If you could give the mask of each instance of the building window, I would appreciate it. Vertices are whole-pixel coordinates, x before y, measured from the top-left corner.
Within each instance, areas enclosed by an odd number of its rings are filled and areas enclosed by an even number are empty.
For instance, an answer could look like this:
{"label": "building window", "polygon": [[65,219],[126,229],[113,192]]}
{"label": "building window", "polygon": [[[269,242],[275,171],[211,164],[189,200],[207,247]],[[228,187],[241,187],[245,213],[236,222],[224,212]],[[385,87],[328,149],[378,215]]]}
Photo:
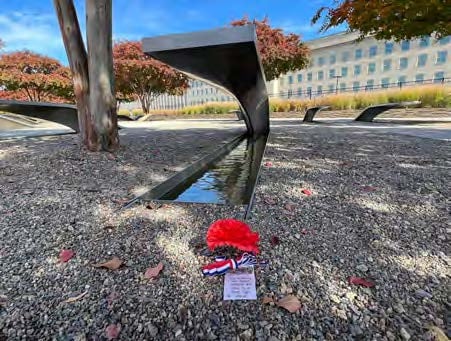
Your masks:
{"label": "building window", "polygon": [[324,72],[322,71],[318,71],[317,75],[317,79],[319,80],[323,80],[324,78]]}
{"label": "building window", "polygon": [[381,81],[381,87],[384,88],[388,88],[390,81],[390,79],[388,78],[383,78]]}
{"label": "building window", "polygon": [[362,49],[359,49],[355,50],[355,60],[358,60],[362,58]]}
{"label": "building window", "polygon": [[335,69],[330,69],[329,72],[329,78],[334,78],[335,76]]}
{"label": "building window", "polygon": [[359,91],[360,86],[360,82],[356,81],[354,81],[353,84],[353,91],[357,92],[358,91]]}
{"label": "building window", "polygon": [[329,93],[333,93],[335,89],[335,85],[334,84],[330,84],[329,83],[328,88]]}
{"label": "building window", "polygon": [[321,85],[317,87],[317,94],[320,95],[322,94],[322,86]]}
{"label": "building window", "polygon": [[297,77],[298,84],[299,83],[303,82],[302,81],[302,74],[298,74]]}
{"label": "building window", "polygon": [[424,79],[424,74],[417,74],[415,78],[415,82],[418,83],[423,83]]}
{"label": "building window", "polygon": [[349,57],[350,55],[348,51],[344,51],[342,54],[342,60],[343,62],[347,62],[349,59]]}
{"label": "building window", "polygon": [[383,62],[383,71],[387,71],[391,70],[392,64],[392,63],[391,59],[385,59]]}
{"label": "building window", "polygon": [[289,89],[288,92],[288,98],[291,98],[293,94],[293,93],[292,89]]}
{"label": "building window", "polygon": [[297,90],[297,95],[300,96],[302,95],[302,89],[300,86]]}
{"label": "building window", "polygon": [[289,76],[288,77],[288,82],[289,84],[293,84],[293,76],[291,75]]}
{"label": "building window", "polygon": [[410,50],[410,41],[406,40],[405,40],[401,42],[401,49],[402,51],[406,51]]}
{"label": "building window", "polygon": [[399,66],[401,70],[406,69],[408,66],[408,58],[404,57],[402,57],[399,62]]}
{"label": "building window", "polygon": [[335,64],[336,62],[336,55],[330,55],[330,64]]}
{"label": "building window", "polygon": [[308,81],[312,81],[312,72],[309,72],[307,75],[307,79]]}
{"label": "building window", "polygon": [[399,76],[398,81],[398,83],[401,87],[405,82],[406,84],[406,78],[407,80],[406,76]]}
{"label": "building window", "polygon": [[428,54],[427,56],[426,52],[425,54],[422,54],[418,56],[417,66],[420,67],[424,67],[426,65],[427,61]]}
{"label": "building window", "polygon": [[436,64],[442,64],[446,63],[447,57],[447,51],[438,51],[437,53],[437,57]]}
{"label": "building window", "polygon": [[439,38],[439,43],[440,45],[444,45],[449,44],[451,40],[451,36],[446,36],[448,37],[444,37],[440,39]]}
{"label": "building window", "polygon": [[419,46],[422,48],[428,47],[430,44],[430,38],[429,36],[425,36],[420,39]]}
{"label": "building window", "polygon": [[312,92],[312,87],[307,87],[307,95],[310,96],[311,96]]}
{"label": "building window", "polygon": [[355,65],[354,68],[354,75],[357,76],[361,74],[361,65]]}
{"label": "building window", "polygon": [[393,50],[393,46],[394,46],[393,42],[386,42],[385,45],[385,54],[387,55],[392,54]]}
{"label": "building window", "polygon": [[370,79],[372,80],[367,80],[367,83],[365,87],[365,90],[372,90],[374,86],[374,80]]}
{"label": "building window", "polygon": [[434,83],[440,83],[444,81],[444,72],[442,71],[438,72],[437,71],[434,75]]}
{"label": "building window", "polygon": [[376,70],[376,65],[373,61],[372,63],[369,63],[368,66],[368,74],[374,74]]}
{"label": "building window", "polygon": [[325,62],[324,59],[324,57],[319,57],[318,60],[318,66],[323,66]]}
{"label": "building window", "polygon": [[346,83],[340,83],[340,91],[343,92],[346,90]]}
{"label": "building window", "polygon": [[347,77],[348,73],[348,67],[342,67],[341,70],[341,76],[343,77]]}
{"label": "building window", "polygon": [[377,55],[377,46],[371,46],[369,50],[369,57],[373,57]]}

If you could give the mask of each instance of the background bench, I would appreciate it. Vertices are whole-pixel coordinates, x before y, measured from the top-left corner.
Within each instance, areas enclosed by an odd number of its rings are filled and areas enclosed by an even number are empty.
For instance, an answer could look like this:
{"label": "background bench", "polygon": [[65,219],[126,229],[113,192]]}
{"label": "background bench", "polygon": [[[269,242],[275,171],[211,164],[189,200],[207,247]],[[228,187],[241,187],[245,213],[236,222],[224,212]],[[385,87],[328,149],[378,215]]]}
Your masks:
{"label": "background bench", "polygon": [[406,108],[410,106],[416,106],[421,104],[421,101],[410,101],[412,102],[389,103],[382,104],[370,106],[364,109],[360,114],[354,121],[372,122],[375,117],[380,114],[391,109],[397,109]]}
{"label": "background bench", "polygon": [[330,109],[330,106],[318,106],[314,107],[311,107],[307,109],[304,117],[303,122],[313,122],[313,119],[316,114],[322,110],[325,110]]}

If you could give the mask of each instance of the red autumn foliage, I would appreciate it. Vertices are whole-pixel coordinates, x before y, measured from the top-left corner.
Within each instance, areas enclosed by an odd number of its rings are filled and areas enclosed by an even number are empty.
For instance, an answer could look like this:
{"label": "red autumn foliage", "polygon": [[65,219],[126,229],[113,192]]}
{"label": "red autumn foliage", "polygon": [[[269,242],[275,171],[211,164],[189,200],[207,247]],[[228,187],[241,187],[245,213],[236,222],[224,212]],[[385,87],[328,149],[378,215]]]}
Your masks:
{"label": "red autumn foliage", "polygon": [[164,92],[173,95],[182,95],[184,91],[188,88],[188,80],[186,76],[165,64],[146,55],[142,51],[142,44],[138,41],[124,41],[114,44],[113,50],[116,96],[118,101],[131,101],[138,98],[145,114],[149,112],[151,102]]}
{"label": "red autumn foliage", "polygon": [[258,46],[260,55],[265,73],[266,79],[268,81],[275,79],[282,74],[293,71],[305,68],[309,62],[309,50],[307,46],[301,42],[299,35],[291,33],[286,35],[281,29],[272,28],[267,17],[261,21],[255,20],[251,21],[246,17],[242,19],[231,22],[231,26],[242,26],[255,23],[258,42]]}
{"label": "red autumn foliage", "polygon": [[374,285],[375,284],[371,282],[359,277],[351,276],[348,280],[348,281],[350,284],[363,286],[369,288],[373,287]]}
{"label": "red autumn foliage", "polygon": [[0,88],[4,88],[0,92],[0,98],[4,99],[33,101],[42,102],[72,102],[74,96],[70,70],[54,59],[27,51],[21,51],[19,52],[7,53],[0,56]]}
{"label": "red autumn foliage", "polygon": [[320,31],[324,32],[333,27],[339,26],[346,23],[351,31],[357,31],[361,33],[361,37],[372,34],[376,39],[387,40],[393,39],[399,41],[405,39],[410,39],[435,34],[439,37],[445,37],[451,34],[450,6],[449,1],[413,0],[393,0],[389,1],[385,0],[344,0],[342,1],[333,1],[330,7],[325,6],[320,8],[312,20],[313,25],[324,15],[324,21],[321,27]]}
{"label": "red autumn foliage", "polygon": [[241,221],[233,219],[224,219],[214,222],[209,228],[207,234],[207,244],[210,250],[213,250],[218,247],[223,246],[231,246],[243,251],[247,251],[257,253],[259,253],[258,243],[259,241],[259,234],[251,231],[250,227],[248,225]]}

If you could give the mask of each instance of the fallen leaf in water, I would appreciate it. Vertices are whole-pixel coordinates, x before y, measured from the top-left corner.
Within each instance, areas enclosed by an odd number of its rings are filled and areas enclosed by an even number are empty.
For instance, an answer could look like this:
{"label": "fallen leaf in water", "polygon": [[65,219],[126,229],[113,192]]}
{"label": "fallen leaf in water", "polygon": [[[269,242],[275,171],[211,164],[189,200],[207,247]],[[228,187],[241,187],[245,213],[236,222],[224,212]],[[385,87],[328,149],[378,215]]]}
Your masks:
{"label": "fallen leaf in water", "polygon": [[111,270],[115,270],[119,268],[123,263],[124,262],[117,257],[114,257],[110,260],[102,263],[94,264],[93,265],[94,267],[99,268],[101,267],[106,268]]}
{"label": "fallen leaf in water", "polygon": [[68,298],[69,299],[65,300],[65,303],[72,303],[79,300],[85,296],[88,292],[89,291],[86,291],[81,294],[77,296]]}
{"label": "fallen leaf in water", "polygon": [[312,191],[311,191],[308,189],[302,189],[301,191],[304,195],[308,196],[312,195]]}
{"label": "fallen leaf in water", "polygon": [[269,161],[267,161],[267,163],[266,161],[264,165],[267,167],[272,167],[273,165],[273,163]]}
{"label": "fallen leaf in water", "polygon": [[372,186],[363,186],[362,189],[363,191],[368,192],[373,192],[377,190],[376,187]]}
{"label": "fallen leaf in water", "polygon": [[59,257],[60,262],[64,262],[64,263],[69,261],[75,255],[74,251],[68,249],[64,249],[60,252]]}
{"label": "fallen leaf in water", "polygon": [[280,244],[280,239],[276,236],[272,236],[270,240],[271,247],[272,246],[276,246]]}
{"label": "fallen leaf in water", "polygon": [[292,313],[296,312],[301,309],[302,306],[300,302],[297,297],[292,295],[289,295],[277,301],[276,303],[278,306],[283,308],[287,310]]}
{"label": "fallen leaf in water", "polygon": [[351,276],[348,280],[348,281],[350,284],[359,285],[370,288],[374,286],[374,283],[371,282],[359,277]]}
{"label": "fallen leaf in water", "polygon": [[163,268],[163,264],[161,261],[157,266],[153,268],[151,267],[147,269],[144,275],[145,278],[150,279],[156,278],[162,270]]}
{"label": "fallen leaf in water", "polygon": [[274,298],[270,296],[264,296],[262,300],[262,303],[265,304],[274,303]]}
{"label": "fallen leaf in water", "polygon": [[121,328],[120,325],[111,324],[106,327],[105,332],[106,336],[108,340],[116,339],[119,336]]}
{"label": "fallen leaf in water", "polygon": [[436,326],[431,326],[428,328],[430,332],[434,337],[435,341],[449,341],[448,337],[447,336],[444,332],[443,330]]}

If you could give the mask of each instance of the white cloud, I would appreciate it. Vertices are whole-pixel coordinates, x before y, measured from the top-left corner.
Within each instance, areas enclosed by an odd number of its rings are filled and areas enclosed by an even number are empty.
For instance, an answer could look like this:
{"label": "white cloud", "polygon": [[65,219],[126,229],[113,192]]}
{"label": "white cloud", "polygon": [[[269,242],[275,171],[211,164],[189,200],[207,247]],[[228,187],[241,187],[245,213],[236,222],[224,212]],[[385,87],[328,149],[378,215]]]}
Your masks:
{"label": "white cloud", "polygon": [[11,12],[0,14],[0,37],[5,43],[5,51],[9,51],[22,50],[26,49],[60,59],[64,54],[64,48],[55,14],[41,14],[21,12]]}

